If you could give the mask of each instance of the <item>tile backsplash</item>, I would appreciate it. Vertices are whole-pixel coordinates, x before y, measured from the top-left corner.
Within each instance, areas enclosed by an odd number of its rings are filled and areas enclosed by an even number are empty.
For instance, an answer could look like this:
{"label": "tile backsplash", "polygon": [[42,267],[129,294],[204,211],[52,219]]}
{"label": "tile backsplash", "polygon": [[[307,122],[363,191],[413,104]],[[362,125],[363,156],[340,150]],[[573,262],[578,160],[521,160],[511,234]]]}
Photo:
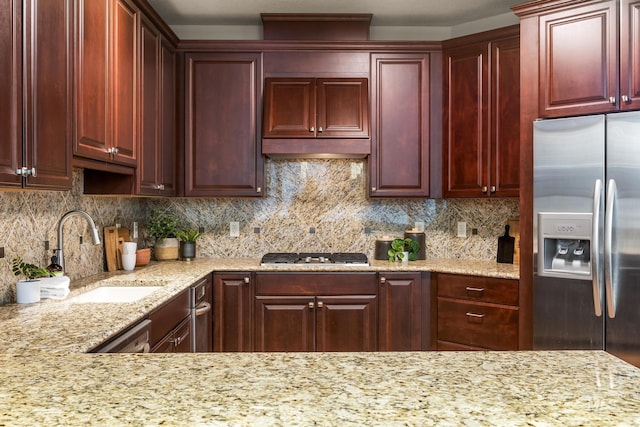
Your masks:
{"label": "tile backsplash", "polygon": [[[267,252],[293,251],[364,252],[372,258],[376,238],[385,235],[399,237],[418,220],[425,224],[427,258],[495,259],[498,238],[509,218],[518,216],[518,199],[368,199],[366,195],[366,160],[341,160],[277,161],[267,160],[265,165],[267,196],[259,199],[193,198],[159,198],[155,199],[83,196],[82,172],[75,169],[73,190],[64,192],[0,192],[0,246],[5,248],[5,258],[0,260],[0,303],[15,302],[15,276],[11,273],[10,260],[16,255],[43,266],[48,265],[52,250],[45,251],[45,241],[49,241],[51,248],[57,248],[57,223],[64,213],[73,209],[83,209],[92,216],[99,228],[121,222],[125,227],[138,220],[141,233],[140,245],[154,243],[144,235],[147,215],[154,209],[171,211],[179,216],[185,226],[205,228],[206,234],[198,240],[197,255],[212,257],[259,257]],[[66,264],[69,277],[75,279],[104,271],[104,255],[102,246],[93,246],[86,223],[82,218],[74,217],[64,227]],[[229,224],[232,220],[240,222],[240,237],[229,237]],[[467,222],[467,238],[456,237],[458,220]]]}

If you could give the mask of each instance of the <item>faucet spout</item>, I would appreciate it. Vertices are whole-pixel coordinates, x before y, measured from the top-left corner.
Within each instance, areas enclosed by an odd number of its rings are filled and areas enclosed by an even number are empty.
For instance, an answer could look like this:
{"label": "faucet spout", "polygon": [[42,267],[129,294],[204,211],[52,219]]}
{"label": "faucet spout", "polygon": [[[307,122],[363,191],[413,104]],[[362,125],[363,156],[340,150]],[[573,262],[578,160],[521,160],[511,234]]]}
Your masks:
{"label": "faucet spout", "polygon": [[89,224],[91,228],[91,233],[94,246],[95,245],[99,245],[100,243],[99,231],[95,224],[94,220],[92,218],[87,212],[80,210],[73,210],[64,214],[59,221],[57,233],[58,233],[58,264],[62,267],[63,273],[66,272],[65,266],[63,246],[63,225],[70,217],[75,216],[80,216],[84,217]]}

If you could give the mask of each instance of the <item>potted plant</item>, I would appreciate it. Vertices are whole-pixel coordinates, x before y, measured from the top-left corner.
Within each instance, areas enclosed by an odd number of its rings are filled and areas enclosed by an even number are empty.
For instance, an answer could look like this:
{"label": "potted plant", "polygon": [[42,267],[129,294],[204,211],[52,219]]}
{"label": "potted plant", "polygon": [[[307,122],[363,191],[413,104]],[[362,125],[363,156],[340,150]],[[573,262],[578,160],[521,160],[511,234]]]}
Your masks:
{"label": "potted plant", "polygon": [[177,237],[180,241],[179,252],[179,256],[181,260],[189,261],[196,257],[196,240],[204,234],[204,232],[199,232],[193,228],[189,228],[180,230],[176,232]]}
{"label": "potted plant", "polygon": [[390,250],[388,250],[389,262],[400,261],[404,262],[411,261],[415,261],[417,253],[420,249],[419,243],[415,241],[410,238],[397,238],[392,241]]}
{"label": "potted plant", "polygon": [[19,276],[23,276],[27,279],[20,279],[16,284],[16,301],[21,304],[26,303],[32,303],[40,301],[40,284],[37,279],[44,277],[50,277],[50,272],[46,269],[23,261],[21,257],[16,257],[12,259],[11,264],[14,275]]}
{"label": "potted plant", "polygon": [[179,242],[177,238],[178,226],[178,219],[172,214],[164,212],[153,211],[150,216],[147,231],[148,235],[156,239],[154,247],[154,256],[156,260],[175,260],[179,258]]}

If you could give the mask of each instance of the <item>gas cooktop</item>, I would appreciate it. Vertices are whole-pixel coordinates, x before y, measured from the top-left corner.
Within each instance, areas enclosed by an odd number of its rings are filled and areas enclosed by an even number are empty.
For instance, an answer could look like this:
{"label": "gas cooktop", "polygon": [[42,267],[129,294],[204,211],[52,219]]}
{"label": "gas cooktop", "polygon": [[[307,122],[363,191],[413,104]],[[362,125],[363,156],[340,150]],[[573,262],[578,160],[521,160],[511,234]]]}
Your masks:
{"label": "gas cooktop", "polygon": [[307,265],[326,265],[365,266],[369,266],[368,257],[363,253],[267,253],[262,257],[261,266],[273,266],[286,264]]}

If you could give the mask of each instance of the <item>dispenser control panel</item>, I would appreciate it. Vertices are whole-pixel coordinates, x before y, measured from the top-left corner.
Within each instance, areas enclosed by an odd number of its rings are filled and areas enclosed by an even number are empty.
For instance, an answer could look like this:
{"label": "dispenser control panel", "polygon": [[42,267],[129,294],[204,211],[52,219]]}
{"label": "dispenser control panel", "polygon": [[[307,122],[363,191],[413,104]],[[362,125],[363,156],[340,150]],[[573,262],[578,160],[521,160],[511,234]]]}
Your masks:
{"label": "dispenser control panel", "polygon": [[592,254],[591,247],[593,240],[593,225],[591,213],[573,213],[539,212],[538,217],[538,248],[537,275],[546,276],[572,278],[587,280],[592,280]]}

